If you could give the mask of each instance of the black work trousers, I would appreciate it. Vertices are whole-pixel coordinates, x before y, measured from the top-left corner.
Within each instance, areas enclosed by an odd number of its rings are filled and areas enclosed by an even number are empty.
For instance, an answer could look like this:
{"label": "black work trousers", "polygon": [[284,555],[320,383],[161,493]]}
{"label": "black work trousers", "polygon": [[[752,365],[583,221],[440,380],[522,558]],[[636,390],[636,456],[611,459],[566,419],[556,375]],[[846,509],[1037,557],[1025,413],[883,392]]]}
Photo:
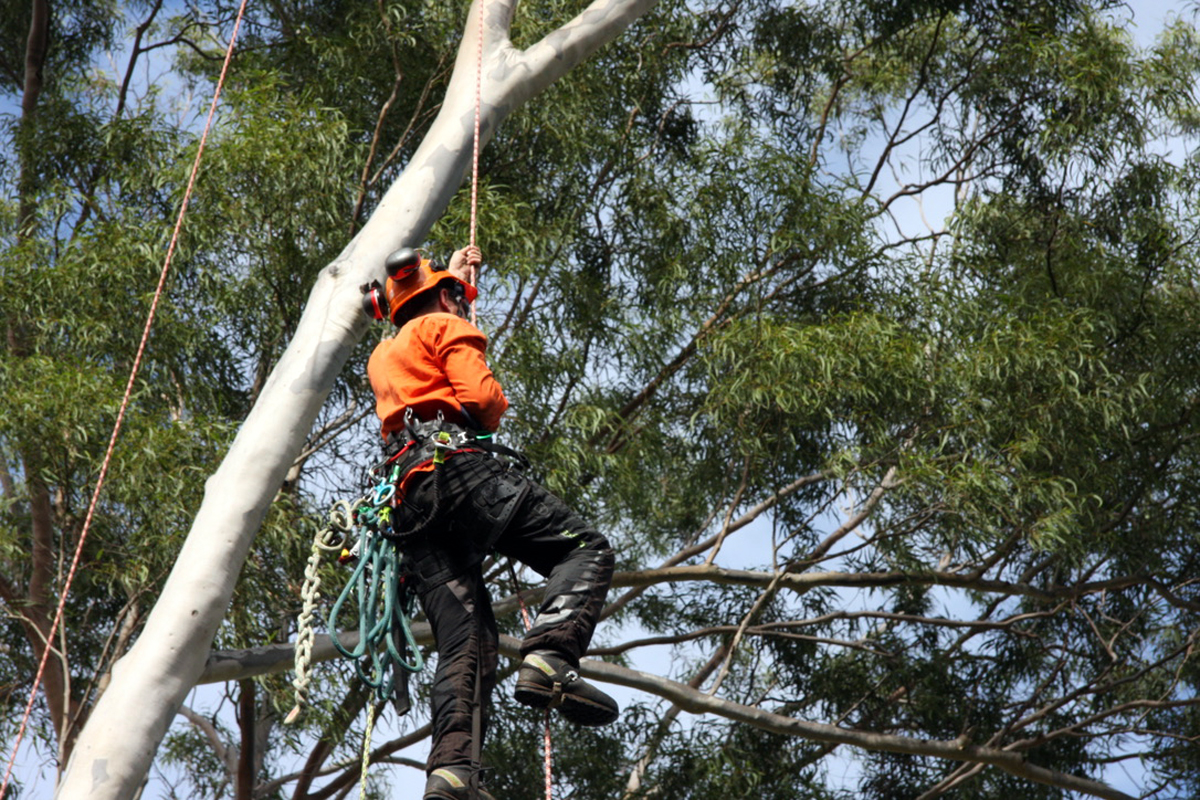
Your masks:
{"label": "black work trousers", "polygon": [[576,666],[588,647],[611,582],[614,556],[607,540],[552,493],[487,454],[461,453],[453,455],[439,468],[442,474],[421,476],[408,491],[400,508],[401,518],[426,519],[435,508],[439,513],[424,530],[403,544],[420,600],[436,641],[438,660],[432,688],[432,746],[427,771],[446,766],[474,766],[486,733],[488,710],[498,659],[498,634],[490,597],[482,576],[482,562],[491,550],[520,561],[547,578],[545,596],[521,646],[521,654],[543,649],[555,651]]}

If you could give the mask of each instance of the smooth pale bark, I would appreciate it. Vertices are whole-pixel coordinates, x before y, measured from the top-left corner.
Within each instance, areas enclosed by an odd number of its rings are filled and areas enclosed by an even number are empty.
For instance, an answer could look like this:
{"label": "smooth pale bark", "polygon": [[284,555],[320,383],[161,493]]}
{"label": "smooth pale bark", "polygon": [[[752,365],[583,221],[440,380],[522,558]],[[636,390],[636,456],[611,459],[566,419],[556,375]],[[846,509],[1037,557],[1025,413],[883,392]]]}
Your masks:
{"label": "smooth pale bark", "polygon": [[[218,470],[206,482],[203,502],[166,584],[136,644],[113,670],[112,680],[81,733],[55,796],[62,799],[117,800],[134,797],[173,718],[204,670],[213,638],[225,613],[252,540],[341,369],[369,325],[360,308],[359,285],[381,276],[385,256],[399,247],[421,242],[460,186],[472,163],[479,22],[477,6],[471,7],[456,65],[440,114],[410,162],[362,230],[318,277],[298,328]],[[655,0],[597,0],[576,18],[524,52],[514,49],[507,36],[516,0],[486,0],[480,135],[485,142],[505,117],[616,36],[653,6]]]}

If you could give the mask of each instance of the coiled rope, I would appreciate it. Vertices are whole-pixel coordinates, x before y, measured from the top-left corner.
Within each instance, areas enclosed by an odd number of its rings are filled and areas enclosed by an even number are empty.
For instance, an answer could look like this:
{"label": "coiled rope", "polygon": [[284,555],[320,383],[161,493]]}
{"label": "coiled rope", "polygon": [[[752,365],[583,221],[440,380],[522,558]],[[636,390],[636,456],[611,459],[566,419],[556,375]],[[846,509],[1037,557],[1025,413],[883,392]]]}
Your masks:
{"label": "coiled rope", "polygon": [[0,800],[6,795],[19,749],[42,681],[54,638],[62,619],[67,598],[78,568],[82,553],[128,407],[172,261],[222,89],[225,81],[245,9],[247,0],[241,1],[199,144],[144,328],[101,467],[50,629],[46,635],[43,651],[0,789]]}
{"label": "coiled rope", "polygon": [[[370,532],[359,542],[360,549],[355,569],[330,611],[330,629],[334,646],[344,657],[355,660],[358,677],[368,686],[376,690],[376,697],[382,701],[390,698],[395,687],[398,668],[416,673],[424,668],[424,660],[413,635],[408,615],[412,612],[415,599],[403,586],[401,559],[394,545],[378,535]],[[354,648],[346,648],[337,637],[337,621],[345,604],[352,600],[357,609],[359,624],[359,641]]]}
{"label": "coiled rope", "polygon": [[350,504],[339,500],[329,512],[330,524],[316,534],[305,570],[305,579],[301,590],[302,610],[298,618],[298,629],[295,655],[296,675],[292,682],[295,692],[295,705],[284,720],[286,725],[295,722],[307,702],[308,690],[311,679],[312,649],[315,639],[315,613],[319,601],[321,580],[319,571],[323,561],[329,556],[336,556],[345,546],[350,529],[351,511]]}
{"label": "coiled rope", "polygon": [[[315,633],[314,619],[319,597],[321,563],[328,554],[341,552],[340,561],[354,561],[355,568],[330,610],[328,626],[333,645],[343,657],[354,660],[358,678],[375,691],[378,701],[386,701],[394,691],[399,669],[416,673],[424,668],[424,660],[411,629],[410,618],[415,609],[415,599],[404,585],[401,555],[380,529],[391,524],[391,500],[395,492],[391,477],[381,482],[372,494],[352,502],[341,500],[334,503],[327,514],[328,525],[315,536],[301,591],[303,606],[299,617],[295,657],[295,704],[284,721],[293,724],[306,704],[311,672],[311,654]],[[358,643],[349,649],[340,642],[338,622],[348,602],[358,613]]]}

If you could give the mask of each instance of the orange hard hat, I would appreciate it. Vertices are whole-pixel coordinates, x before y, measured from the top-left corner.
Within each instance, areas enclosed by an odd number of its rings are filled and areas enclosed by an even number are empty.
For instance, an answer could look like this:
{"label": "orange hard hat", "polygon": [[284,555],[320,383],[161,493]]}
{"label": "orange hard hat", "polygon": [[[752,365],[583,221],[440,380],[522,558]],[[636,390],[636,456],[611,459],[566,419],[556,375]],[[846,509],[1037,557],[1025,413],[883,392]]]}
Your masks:
{"label": "orange hard hat", "polygon": [[477,288],[449,272],[447,268],[421,256],[418,252],[410,248],[402,248],[389,255],[384,263],[389,276],[384,289],[389,311],[389,319],[396,325],[401,317],[401,311],[415,298],[445,282],[451,282],[460,285],[467,302],[473,302],[477,296]]}

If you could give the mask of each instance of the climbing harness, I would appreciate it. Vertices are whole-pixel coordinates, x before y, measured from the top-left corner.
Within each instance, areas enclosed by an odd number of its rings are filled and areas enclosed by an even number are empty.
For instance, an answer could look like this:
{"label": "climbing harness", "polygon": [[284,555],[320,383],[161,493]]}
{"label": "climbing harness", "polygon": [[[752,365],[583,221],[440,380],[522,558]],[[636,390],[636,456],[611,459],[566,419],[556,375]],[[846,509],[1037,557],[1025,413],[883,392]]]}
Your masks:
{"label": "climbing harness", "polygon": [[[447,422],[440,413],[435,420],[421,421],[409,408],[402,428],[386,440],[384,461],[369,470],[368,490],[354,501],[338,500],[327,511],[325,526],[315,535],[301,593],[303,606],[298,622],[294,687],[296,703],[284,722],[295,722],[307,700],[316,609],[319,603],[321,564],[332,559],[354,568],[328,614],[328,627],[334,647],[344,657],[354,661],[357,677],[375,692],[363,741],[361,781],[365,784],[377,707],[391,699],[399,703],[398,691],[404,695],[400,713],[407,711],[407,674],[421,671],[425,663],[412,632],[410,621],[416,598],[407,580],[406,566],[400,543],[431,530],[444,516],[448,499],[442,489],[445,462],[452,453],[485,452],[506,456],[524,467],[529,463],[523,454],[494,442],[491,434]],[[431,470],[432,503],[429,513],[414,521],[405,519],[396,493],[406,475],[417,469]],[[351,646],[343,644],[338,634],[343,615],[358,612],[357,643]],[[477,673],[473,740],[477,748],[482,738],[480,678]],[[546,717],[547,795],[549,799],[549,721]],[[477,788],[478,775],[472,775],[472,786]],[[475,763],[479,763],[480,752],[474,752]]]}
{"label": "climbing harness", "polygon": [[382,535],[395,541],[418,535],[430,529],[446,510],[442,487],[443,471],[440,467],[444,464],[447,455],[456,452],[482,450],[490,434],[479,435],[463,427],[446,422],[440,412],[435,420],[422,423],[409,407],[405,412],[404,426],[400,432],[389,434],[385,446],[387,457],[386,464],[402,478],[415,469],[432,465],[434,502],[424,518],[392,528]]}
{"label": "climbing harness", "polygon": [[[296,703],[286,720],[294,723],[306,702],[310,674],[315,612],[319,602],[321,563],[335,557],[340,564],[353,564],[353,570],[329,612],[328,626],[334,646],[342,656],[355,661],[358,676],[382,702],[393,695],[400,670],[415,674],[423,669],[423,658],[412,634],[410,620],[415,608],[415,596],[406,580],[404,559],[397,545],[432,528],[446,510],[442,491],[443,465],[451,453],[481,451],[503,454],[527,464],[523,454],[493,442],[489,432],[480,433],[445,421],[441,414],[432,421],[420,421],[409,409],[401,436],[390,436],[385,447],[385,461],[369,470],[369,490],[355,501],[338,500],[328,509],[325,526],[315,536],[301,591],[303,606],[298,622],[294,686]],[[397,490],[406,474],[432,464],[434,501],[428,515],[411,522],[398,513]],[[352,647],[343,646],[338,635],[340,619],[350,610],[358,613],[358,642]]]}
{"label": "climbing harness", "polygon": [[[408,711],[407,674],[422,671],[425,662],[411,630],[410,619],[416,607],[398,543],[431,529],[445,511],[441,487],[445,460],[452,453],[468,451],[501,452],[524,462],[524,455],[490,441],[492,436],[446,422],[440,413],[434,421],[422,422],[408,409],[402,436],[388,437],[384,461],[368,471],[373,481],[364,495],[353,501],[337,500],[326,513],[326,525],[315,536],[301,592],[303,605],[299,619],[295,658],[295,705],[284,721],[293,724],[305,706],[310,676],[315,612],[319,602],[320,568],[324,560],[335,557],[340,564],[353,564],[353,571],[331,608],[327,624],[333,645],[343,657],[353,660],[358,678],[375,692],[376,702],[371,704],[363,742],[360,796],[365,798],[371,741],[378,706],[392,699],[401,715]],[[427,465],[432,465],[434,502],[428,515],[405,526],[397,509],[397,490],[406,474]],[[358,642],[350,648],[343,644],[338,633],[343,611],[358,611]]]}

